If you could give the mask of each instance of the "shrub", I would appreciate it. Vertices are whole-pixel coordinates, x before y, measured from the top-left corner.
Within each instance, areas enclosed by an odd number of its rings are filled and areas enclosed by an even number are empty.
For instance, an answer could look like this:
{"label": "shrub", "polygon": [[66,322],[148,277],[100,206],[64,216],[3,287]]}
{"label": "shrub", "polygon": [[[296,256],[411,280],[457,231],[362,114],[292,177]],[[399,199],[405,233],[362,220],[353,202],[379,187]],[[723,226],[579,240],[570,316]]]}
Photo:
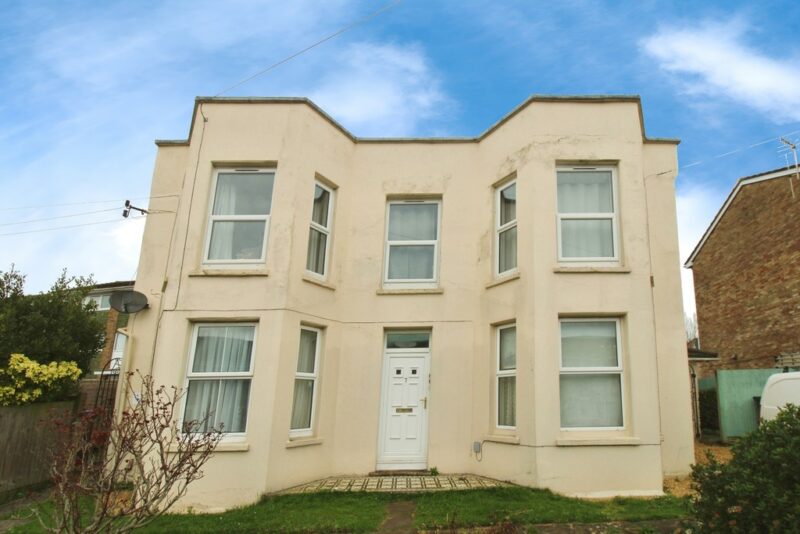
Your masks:
{"label": "shrub", "polygon": [[743,533],[756,532],[772,533],[795,531],[800,523],[800,423],[800,407],[789,405],[773,420],[765,422],[755,431],[749,434],[733,445],[733,457],[729,464],[722,465],[709,453],[709,464],[693,466],[693,487],[699,493],[694,503],[694,510],[703,532]]}
{"label": "shrub", "polygon": [[30,359],[21,354],[12,354],[9,360],[8,368],[0,370],[0,406],[10,406],[23,405],[35,402],[43,402],[63,400],[77,395],[77,381],[82,373],[75,362],[69,361],[52,362],[48,364],[41,364]]}

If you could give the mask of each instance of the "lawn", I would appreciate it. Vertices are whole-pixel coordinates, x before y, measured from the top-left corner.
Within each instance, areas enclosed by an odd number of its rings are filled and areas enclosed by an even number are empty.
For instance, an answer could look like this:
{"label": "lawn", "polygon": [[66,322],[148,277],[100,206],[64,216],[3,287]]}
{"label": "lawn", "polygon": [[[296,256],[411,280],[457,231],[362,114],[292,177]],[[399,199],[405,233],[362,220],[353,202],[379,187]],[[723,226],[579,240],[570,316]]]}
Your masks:
{"label": "lawn", "polygon": [[[322,532],[374,532],[385,518],[387,504],[393,501],[410,500],[416,504],[415,526],[420,529],[454,526],[483,526],[507,521],[522,525],[542,523],[628,521],[636,521],[687,517],[689,512],[688,501],[670,496],[653,499],[618,498],[606,501],[587,501],[562,497],[545,490],[515,487],[479,490],[408,494],[353,493],[322,493],[265,497],[260,503],[219,514],[198,515],[178,514],[161,517],[140,531],[144,533],[264,532],[299,533]],[[36,523],[29,523],[10,531],[17,534],[42,532]]]}

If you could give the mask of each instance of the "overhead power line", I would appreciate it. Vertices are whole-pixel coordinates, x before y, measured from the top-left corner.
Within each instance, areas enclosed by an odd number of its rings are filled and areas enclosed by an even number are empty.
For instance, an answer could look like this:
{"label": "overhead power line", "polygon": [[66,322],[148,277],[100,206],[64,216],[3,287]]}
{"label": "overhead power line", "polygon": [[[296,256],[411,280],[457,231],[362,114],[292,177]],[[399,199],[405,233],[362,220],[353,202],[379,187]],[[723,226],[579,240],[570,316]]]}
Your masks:
{"label": "overhead power line", "polygon": [[130,198],[132,197],[103,200],[81,201],[62,203],[44,204],[40,205],[18,206],[0,207],[0,211],[8,211],[30,209],[50,208],[55,207],[98,204],[121,203],[128,199],[133,200],[146,200],[159,198],[178,197],[178,194],[172,194],[168,195],[158,195],[147,197],[142,197]]}
{"label": "overhead power line", "polygon": [[134,220],[145,219],[144,215],[139,217],[133,217],[126,219],[121,218],[77,224],[60,226],[40,229],[0,234],[0,237],[11,236],[43,232],[82,227],[87,226],[105,224],[116,223]]}
{"label": "overhead power line", "polygon": [[77,217],[113,211],[118,211],[117,207],[100,210],[97,210],[51,217],[35,219],[5,223],[0,223],[0,227],[28,224],[52,220]]}
{"label": "overhead power line", "polygon": [[224,89],[213,96],[218,97],[250,81],[265,74],[281,65],[286,63],[326,42],[335,38],[358,26],[363,24],[400,4],[403,0],[396,0],[385,5],[376,11],[331,34],[299,51],[294,53],[275,63],[274,63],[250,76]]}

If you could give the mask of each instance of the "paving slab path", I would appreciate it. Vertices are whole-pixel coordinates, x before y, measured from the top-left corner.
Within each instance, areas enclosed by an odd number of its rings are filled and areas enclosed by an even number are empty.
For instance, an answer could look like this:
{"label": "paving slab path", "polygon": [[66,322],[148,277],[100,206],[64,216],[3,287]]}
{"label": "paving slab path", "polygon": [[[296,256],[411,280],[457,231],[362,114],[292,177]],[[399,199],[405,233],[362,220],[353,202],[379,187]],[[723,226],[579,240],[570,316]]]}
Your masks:
{"label": "paving slab path", "polygon": [[324,491],[345,492],[419,492],[479,489],[508,486],[511,484],[472,474],[458,474],[456,475],[440,475],[358,476],[352,476],[332,477],[315,481],[291,488],[279,493],[307,493]]}

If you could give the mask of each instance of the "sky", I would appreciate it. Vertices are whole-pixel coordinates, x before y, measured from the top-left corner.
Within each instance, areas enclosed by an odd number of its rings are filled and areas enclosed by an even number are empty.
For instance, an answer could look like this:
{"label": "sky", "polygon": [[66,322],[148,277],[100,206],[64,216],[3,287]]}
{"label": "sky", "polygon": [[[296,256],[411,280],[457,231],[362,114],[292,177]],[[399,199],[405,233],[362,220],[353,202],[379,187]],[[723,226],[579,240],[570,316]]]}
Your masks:
{"label": "sky", "polygon": [[[776,138],[800,139],[800,8],[795,1],[617,2],[589,1],[403,0],[373,19],[228,92],[225,96],[308,96],[357,136],[475,136],[533,94],[639,94],[642,98],[647,134],[653,137],[680,137],[677,200],[681,261],[688,256],[738,178],[787,165]],[[97,282],[134,279],[144,222],[120,217],[124,198],[146,208],[156,150],[153,139],[186,139],[195,96],[212,96],[387,5],[366,0],[292,1],[28,1],[0,0],[3,12],[0,22],[0,271],[14,267],[27,274],[27,292],[45,291],[65,267],[73,275],[93,275]],[[695,311],[690,271],[682,268],[685,311]]]}

